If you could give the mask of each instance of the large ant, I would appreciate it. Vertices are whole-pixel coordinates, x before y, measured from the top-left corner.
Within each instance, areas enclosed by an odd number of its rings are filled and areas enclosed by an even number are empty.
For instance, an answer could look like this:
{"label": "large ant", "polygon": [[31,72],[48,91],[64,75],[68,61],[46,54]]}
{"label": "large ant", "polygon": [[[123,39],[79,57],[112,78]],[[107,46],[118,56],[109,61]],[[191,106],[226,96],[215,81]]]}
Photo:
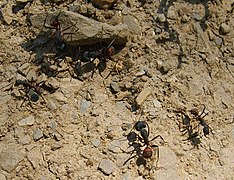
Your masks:
{"label": "large ant", "polygon": [[[137,155],[134,156],[129,158],[130,159],[126,160],[124,164],[126,164],[128,161],[136,156],[139,156],[137,160],[137,164],[139,165],[142,164],[146,164],[146,160],[151,158],[154,159],[155,159],[154,155],[157,153],[156,167],[159,159],[159,149],[157,145],[150,143],[153,141],[158,138],[161,138],[162,141],[165,142],[161,135],[158,135],[153,138],[150,141],[149,139],[150,129],[148,123],[144,121],[137,121],[134,126],[133,128],[137,131],[140,132],[140,135],[138,135],[131,130],[129,134],[128,135],[128,141],[133,143],[129,145],[134,147],[134,150],[130,153],[132,154],[135,150],[137,154]],[[143,145],[135,142],[136,138],[135,137],[138,137],[138,138]],[[143,151],[139,147],[146,146]],[[135,136],[134,139],[133,136]],[[142,151],[142,153],[140,152]]]}
{"label": "large ant", "polygon": [[[151,158],[153,154],[153,149],[150,147],[153,146],[149,143],[151,142],[158,138],[161,138],[164,142],[164,140],[161,135],[158,135],[153,138],[150,141],[149,139],[150,129],[148,123],[144,121],[139,121],[135,123],[134,127],[138,132],[139,130],[141,137],[140,136],[140,140],[142,136],[143,139],[143,142],[146,146],[143,151],[143,154],[142,154],[144,158]],[[158,156],[159,159],[159,150],[157,154]]]}
{"label": "large ant", "polygon": [[209,113],[205,113],[205,106],[203,103],[203,109],[201,113],[199,115],[199,113],[198,109],[194,108],[190,110],[190,112],[193,116],[194,114],[195,119],[199,122],[199,124],[203,126],[203,132],[205,136],[208,135],[209,135],[211,129],[207,123],[205,122],[204,117]]}
{"label": "large ant", "polygon": [[[106,67],[107,59],[111,59],[111,57],[115,52],[115,48],[112,46],[116,38],[114,38],[109,44],[107,47],[104,47],[98,50],[88,51],[84,51],[80,56],[80,63],[79,61],[76,67],[77,67],[76,69],[81,71],[86,67],[81,66],[81,62],[87,63],[88,65],[92,64],[93,66],[93,68],[92,77],[96,69],[97,70],[98,70],[101,77],[107,79],[111,73],[109,73],[106,77],[102,77],[104,76],[100,73],[104,71]],[[94,60],[96,59],[100,60],[99,61],[97,65],[94,64]]]}

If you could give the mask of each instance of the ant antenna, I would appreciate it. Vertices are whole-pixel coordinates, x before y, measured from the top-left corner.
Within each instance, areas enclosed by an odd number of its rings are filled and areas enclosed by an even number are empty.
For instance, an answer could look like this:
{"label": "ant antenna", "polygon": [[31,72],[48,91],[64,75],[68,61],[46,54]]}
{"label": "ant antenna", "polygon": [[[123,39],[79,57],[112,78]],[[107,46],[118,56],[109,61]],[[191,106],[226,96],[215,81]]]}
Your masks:
{"label": "ant antenna", "polygon": [[[110,48],[112,44],[113,44],[117,37],[115,37],[110,43],[107,47],[106,49]],[[120,31],[115,35],[118,36],[121,31]]]}

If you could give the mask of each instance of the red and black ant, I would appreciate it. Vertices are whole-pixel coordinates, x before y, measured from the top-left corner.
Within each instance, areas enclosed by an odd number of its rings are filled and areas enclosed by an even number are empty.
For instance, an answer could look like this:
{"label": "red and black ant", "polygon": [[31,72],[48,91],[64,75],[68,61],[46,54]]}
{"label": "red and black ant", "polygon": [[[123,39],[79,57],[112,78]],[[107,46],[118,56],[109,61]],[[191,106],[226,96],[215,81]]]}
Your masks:
{"label": "red and black ant", "polygon": [[[156,167],[159,159],[159,150],[158,145],[152,144],[152,140],[153,141],[158,138],[159,138],[164,142],[165,142],[161,135],[158,135],[153,138],[150,140],[149,141],[150,129],[148,123],[145,121],[137,121],[134,126],[133,128],[137,131],[140,132],[140,135],[138,135],[131,130],[129,134],[128,135],[128,140],[131,142],[133,142],[129,145],[134,147],[134,149],[131,153],[132,155],[133,151],[136,151],[137,153],[138,154],[134,156],[129,158],[130,159],[126,160],[124,164],[126,164],[128,161],[136,156],[139,156],[137,160],[142,161],[141,163],[145,164],[145,160],[142,160],[142,158],[147,159],[153,158],[153,160],[156,153],[157,155]],[[143,145],[139,143],[135,143],[136,138],[133,138],[133,136],[139,137],[138,138]],[[142,152],[141,154],[141,150],[140,147],[143,147],[141,146],[146,146]],[[132,139],[134,140],[129,140]],[[140,163],[138,163],[139,164],[140,166]]]}
{"label": "red and black ant", "polygon": [[[80,53],[80,60],[77,64],[75,69],[79,72],[77,74],[82,76],[83,73],[81,72],[89,71],[91,70],[85,70],[86,67],[87,69],[90,67],[91,67],[93,71],[92,74],[92,78],[94,73],[97,69],[99,72],[100,76],[106,79],[109,77],[110,73],[105,77],[103,77],[102,72],[105,70],[107,61],[109,59],[111,59],[111,57],[115,52],[115,48],[112,46],[115,40],[114,38],[107,47],[102,48],[98,50],[89,51],[85,51],[82,53]],[[95,63],[95,59],[98,59],[99,61],[96,65]],[[87,63],[82,66],[81,67],[81,62],[85,63]]]}
{"label": "red and black ant", "polygon": [[61,14],[61,10],[56,16],[52,16],[52,17],[49,22],[49,25],[46,25],[46,20],[47,22],[48,13],[44,21],[43,26],[44,27],[50,29],[54,29],[55,31],[55,47],[57,52],[58,50],[58,53],[65,53],[67,49],[67,45],[68,46],[66,42],[64,41],[63,36],[66,35],[71,35],[75,33],[65,33],[65,31],[66,31],[72,27],[76,25],[74,24],[73,24],[70,26],[64,29],[61,28],[61,25],[59,21],[59,17]]}

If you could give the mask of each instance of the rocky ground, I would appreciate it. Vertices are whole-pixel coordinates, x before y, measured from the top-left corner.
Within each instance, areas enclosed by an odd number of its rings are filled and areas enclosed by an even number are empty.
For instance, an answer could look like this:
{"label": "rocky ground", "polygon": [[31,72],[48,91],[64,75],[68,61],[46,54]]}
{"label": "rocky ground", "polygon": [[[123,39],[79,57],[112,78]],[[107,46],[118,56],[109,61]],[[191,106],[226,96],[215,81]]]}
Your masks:
{"label": "rocky ground", "polygon": [[[14,1],[2,0],[1,4],[0,17],[1,22],[0,35],[0,72],[1,76],[0,93],[0,179],[44,179],[122,179],[126,180],[155,179],[234,179],[234,78],[234,0],[164,0],[158,1],[144,0],[70,0],[38,1],[22,0]],[[163,140],[158,138],[150,143],[154,151],[153,157],[147,159],[142,156],[142,151],[145,147],[140,138],[140,134],[133,127],[138,120],[147,121],[150,130],[149,139],[161,134]],[[199,125],[199,117],[196,120],[194,108],[201,114],[204,106],[207,114]],[[84,52],[98,52],[103,47],[102,57],[92,58]],[[108,44],[112,41],[116,49],[114,55],[110,57]],[[133,143],[130,135],[138,135]],[[208,128],[209,134],[205,135]]]}

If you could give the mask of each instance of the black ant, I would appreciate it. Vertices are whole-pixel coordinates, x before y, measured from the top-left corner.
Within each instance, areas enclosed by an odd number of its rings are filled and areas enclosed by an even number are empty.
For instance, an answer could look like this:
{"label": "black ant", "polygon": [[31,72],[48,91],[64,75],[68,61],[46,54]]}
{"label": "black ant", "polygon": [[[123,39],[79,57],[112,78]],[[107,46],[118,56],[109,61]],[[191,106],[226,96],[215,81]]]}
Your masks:
{"label": "black ant", "polygon": [[199,122],[199,124],[203,126],[203,132],[205,136],[209,135],[211,129],[207,123],[205,122],[204,117],[209,113],[205,113],[205,106],[203,103],[203,109],[201,113],[199,115],[199,113],[198,109],[194,108],[190,110],[190,112],[193,116],[194,114],[195,119]]}
{"label": "black ant", "polygon": [[16,80],[15,86],[23,85],[26,89],[26,91],[25,91],[27,96],[29,100],[33,102],[37,102],[39,99],[39,95],[40,97],[43,91],[41,87],[34,84],[26,80]]}
{"label": "black ant", "polygon": [[186,131],[185,132],[183,135],[186,133],[188,134],[188,138],[185,140],[187,140],[191,141],[192,145],[196,146],[201,143],[198,132],[194,132],[194,129],[191,123],[191,119],[184,111],[180,109],[181,110],[175,110],[176,113],[181,113],[183,115],[182,119],[182,123],[184,127],[183,131],[182,129],[181,131],[181,125],[179,124],[180,131],[182,132]]}

